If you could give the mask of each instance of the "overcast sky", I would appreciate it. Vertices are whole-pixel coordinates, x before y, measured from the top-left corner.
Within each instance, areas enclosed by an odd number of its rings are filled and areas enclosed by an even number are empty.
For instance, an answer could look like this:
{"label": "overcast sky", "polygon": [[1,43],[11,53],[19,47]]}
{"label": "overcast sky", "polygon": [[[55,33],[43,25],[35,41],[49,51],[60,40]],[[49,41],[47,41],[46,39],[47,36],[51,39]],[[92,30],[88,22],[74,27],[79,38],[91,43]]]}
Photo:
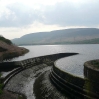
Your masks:
{"label": "overcast sky", "polygon": [[0,0],[0,35],[2,35],[7,38],[11,39],[20,37],[23,35],[30,33],[38,32],[43,31],[50,31],[59,29],[70,28],[78,28],[89,27],[89,28],[93,27],[95,28],[99,28],[99,0]]}

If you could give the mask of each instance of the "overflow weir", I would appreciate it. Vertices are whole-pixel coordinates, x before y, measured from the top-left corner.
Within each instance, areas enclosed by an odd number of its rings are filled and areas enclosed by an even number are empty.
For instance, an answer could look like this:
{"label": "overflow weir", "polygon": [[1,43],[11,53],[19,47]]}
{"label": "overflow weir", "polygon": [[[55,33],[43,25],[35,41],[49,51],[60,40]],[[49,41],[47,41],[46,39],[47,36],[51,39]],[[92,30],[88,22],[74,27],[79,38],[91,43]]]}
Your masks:
{"label": "overflow weir", "polygon": [[[0,72],[2,71],[9,71],[13,70],[12,72],[11,72],[5,77],[0,79],[4,84],[4,89],[12,78],[14,78],[14,76],[23,71],[28,69],[29,68],[35,67],[41,64],[46,64],[48,66],[52,66],[50,70],[42,72],[41,74],[39,73],[35,81],[33,90],[34,90],[35,97],[38,97],[35,99],[99,99],[99,87],[98,89],[99,82],[98,78],[99,76],[99,72],[98,68],[97,70],[93,68],[90,67],[89,64],[85,63],[84,66],[84,77],[80,77],[72,74],[67,71],[65,71],[60,68],[56,64],[59,59],[65,57],[69,57],[76,56],[74,57],[78,56],[78,53],[59,53],[57,54],[49,55],[32,58],[20,61],[12,62],[10,62],[0,63]],[[53,90],[58,92],[52,93]],[[39,88],[37,87],[38,85],[39,87]],[[68,65],[67,63],[66,65]],[[44,67],[46,67],[45,65]],[[14,70],[12,69],[16,69]],[[10,91],[12,91],[11,89]],[[43,91],[43,95],[42,93]],[[5,69],[6,67],[6,70]],[[54,87],[56,88],[53,88]],[[67,98],[68,97],[70,98]]]}

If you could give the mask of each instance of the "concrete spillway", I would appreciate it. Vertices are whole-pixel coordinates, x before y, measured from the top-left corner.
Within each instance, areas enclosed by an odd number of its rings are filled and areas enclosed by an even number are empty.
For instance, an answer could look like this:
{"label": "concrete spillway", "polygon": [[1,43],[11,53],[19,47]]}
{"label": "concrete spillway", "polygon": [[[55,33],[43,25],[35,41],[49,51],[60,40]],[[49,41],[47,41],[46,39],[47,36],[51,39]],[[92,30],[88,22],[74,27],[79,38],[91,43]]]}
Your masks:
{"label": "concrete spillway", "polygon": [[44,56],[32,58],[20,61],[14,62],[9,62],[1,63],[1,67],[0,67],[3,72],[5,67],[6,68],[7,67],[6,71],[8,71],[14,68],[18,68],[19,69],[12,70],[3,80],[3,81],[5,85],[4,89],[7,90],[8,90],[15,93],[24,94],[27,98],[28,99],[35,99],[33,92],[33,83],[34,83],[36,78],[43,73],[48,70],[50,70],[55,60],[59,59],[60,58],[65,57],[76,54],[78,53],[58,53],[60,54],[56,54]]}
{"label": "concrete spillway", "polygon": [[[4,67],[3,66],[11,66],[10,69],[13,69],[12,66],[13,63],[13,66],[18,67],[18,69],[16,69],[9,74],[3,79],[5,83],[5,90],[8,90],[16,93],[23,94],[28,98],[26,99],[35,99],[35,95],[37,99],[59,99],[98,99],[99,97],[98,92],[99,94],[99,88],[95,89],[94,90],[99,83],[97,79],[97,82],[96,82],[91,79],[90,78],[89,74],[94,71],[87,68],[85,67],[84,69],[85,71],[83,75],[83,68],[82,71],[79,65],[84,61],[79,60],[81,59],[80,58],[84,59],[84,57],[83,56],[76,53],[58,53],[60,54],[56,54],[38,57],[27,59],[22,61],[14,62],[8,63],[10,62],[4,63],[0,63],[4,65],[1,67],[3,71],[4,69]],[[65,58],[62,57],[66,57],[65,60],[66,65],[65,63],[61,61]],[[74,65],[75,62],[77,62],[78,63]],[[61,58],[63,59],[58,60],[60,58]],[[94,75],[92,75],[93,77],[94,79]],[[96,73],[97,75],[99,72]],[[95,74],[95,70],[94,73]],[[54,94],[53,92],[54,90]],[[73,68],[74,67],[76,68]]]}
{"label": "concrete spillway", "polygon": [[83,61],[84,57],[81,55],[73,55],[75,56],[66,57],[65,59],[63,58],[58,60],[54,62],[54,64],[50,77],[51,81],[53,82],[56,87],[57,87],[63,92],[70,94],[70,96],[74,99],[85,99],[83,98],[88,99],[98,99],[99,97],[99,88],[97,88],[97,87],[99,83],[98,77],[99,73],[99,70],[94,70],[94,68],[91,68],[90,63],[89,66],[85,65],[85,67],[83,62],[83,65],[81,65]]}

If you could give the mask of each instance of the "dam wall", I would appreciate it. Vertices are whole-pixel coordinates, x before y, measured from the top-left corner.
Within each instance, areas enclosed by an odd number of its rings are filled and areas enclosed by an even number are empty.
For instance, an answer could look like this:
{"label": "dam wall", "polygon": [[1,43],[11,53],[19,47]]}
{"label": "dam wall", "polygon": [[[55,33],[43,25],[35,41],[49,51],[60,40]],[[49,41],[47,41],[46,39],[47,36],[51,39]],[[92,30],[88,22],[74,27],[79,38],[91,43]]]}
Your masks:
{"label": "dam wall", "polygon": [[80,99],[99,99],[99,86],[98,88],[99,83],[99,79],[96,77],[99,77],[99,72],[92,69],[93,68],[89,68],[85,65],[84,67],[84,71],[85,77],[83,78],[76,76],[74,76],[74,75],[67,72],[65,72],[59,68],[59,65],[57,68],[56,63],[55,61],[53,67],[51,71],[50,78],[53,84],[60,90],[65,93],[67,93],[71,95],[73,97],[71,98],[77,99],[75,98]]}
{"label": "dam wall", "polygon": [[[99,83],[99,77],[98,79],[99,75],[99,68],[97,68],[93,66],[92,67],[91,61],[87,61],[89,62],[85,62],[84,67],[84,73],[85,77],[91,80],[91,81],[95,81],[95,82]],[[98,61],[99,61],[99,60],[98,59]]]}
{"label": "dam wall", "polygon": [[59,54],[55,54],[43,56],[31,58],[20,61],[6,62],[4,62],[0,63],[0,72],[3,71],[8,71],[13,70],[13,69],[18,67],[25,68],[29,66],[33,66],[43,63],[47,63],[45,64],[51,65],[55,62],[54,61],[60,58],[69,56],[77,54],[78,53],[57,53]]}
{"label": "dam wall", "polygon": [[[91,63],[92,61],[85,62],[85,64],[84,64],[84,74],[86,79],[87,78],[90,81],[90,83],[86,82],[87,83],[87,89],[89,89],[91,91],[97,94],[99,94],[99,67],[98,68],[92,65],[92,63]],[[95,61],[99,61],[99,60],[95,60]],[[99,66],[99,65],[98,66]]]}
{"label": "dam wall", "polygon": [[7,62],[0,63],[0,72],[9,72],[10,70],[10,73],[6,76],[4,78],[0,78],[0,82],[3,82],[5,87],[5,85],[6,85],[11,78],[20,72],[28,68],[30,68],[37,65],[44,63],[50,66],[52,66],[55,60],[59,59],[60,58],[69,56],[77,54],[78,53],[60,53],[56,54],[48,55],[44,56],[36,57],[24,60],[21,61]]}
{"label": "dam wall", "polygon": [[[68,57],[68,56],[72,57],[72,55],[76,55],[78,53],[57,53],[59,54],[55,54],[43,56],[31,58],[24,60],[20,61],[8,62],[0,63],[0,72],[3,71],[10,71],[14,69],[15,69],[14,71],[10,72],[11,73],[7,75],[3,80],[1,79],[4,83],[6,85],[10,79],[18,73],[28,68],[30,68],[34,66],[36,66],[40,64],[44,63],[50,66],[54,65],[53,66],[53,67],[49,75],[51,81],[56,87],[58,89],[63,93],[66,93],[72,97],[72,99],[99,99],[99,78],[98,80],[99,74],[99,70],[95,68],[91,67],[91,66],[88,62],[84,64],[84,78],[79,77],[69,73],[67,71],[63,71],[63,70],[59,68],[59,65],[57,68],[56,62],[59,58]],[[68,65],[67,63],[66,65]]]}

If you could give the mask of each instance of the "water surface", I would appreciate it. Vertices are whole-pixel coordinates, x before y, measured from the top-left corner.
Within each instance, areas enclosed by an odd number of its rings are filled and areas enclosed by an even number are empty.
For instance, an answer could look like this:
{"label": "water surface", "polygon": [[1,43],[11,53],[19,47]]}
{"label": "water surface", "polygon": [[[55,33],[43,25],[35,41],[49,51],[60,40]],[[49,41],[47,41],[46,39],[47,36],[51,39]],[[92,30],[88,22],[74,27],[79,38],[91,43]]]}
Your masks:
{"label": "water surface", "polygon": [[56,64],[59,69],[60,67],[60,69],[75,75],[78,76],[83,77],[83,66],[84,62],[89,61],[87,60],[99,59],[99,44],[76,44],[78,45],[74,44],[76,45],[44,45],[28,46],[22,46],[30,50],[30,52],[23,56],[18,57],[20,58],[15,58],[10,61],[17,61],[26,59],[34,57],[42,56],[51,54],[62,53],[69,53],[67,52],[71,53],[69,52],[73,53],[72,52],[78,53],[80,54],[69,57],[63,58],[57,61]]}

